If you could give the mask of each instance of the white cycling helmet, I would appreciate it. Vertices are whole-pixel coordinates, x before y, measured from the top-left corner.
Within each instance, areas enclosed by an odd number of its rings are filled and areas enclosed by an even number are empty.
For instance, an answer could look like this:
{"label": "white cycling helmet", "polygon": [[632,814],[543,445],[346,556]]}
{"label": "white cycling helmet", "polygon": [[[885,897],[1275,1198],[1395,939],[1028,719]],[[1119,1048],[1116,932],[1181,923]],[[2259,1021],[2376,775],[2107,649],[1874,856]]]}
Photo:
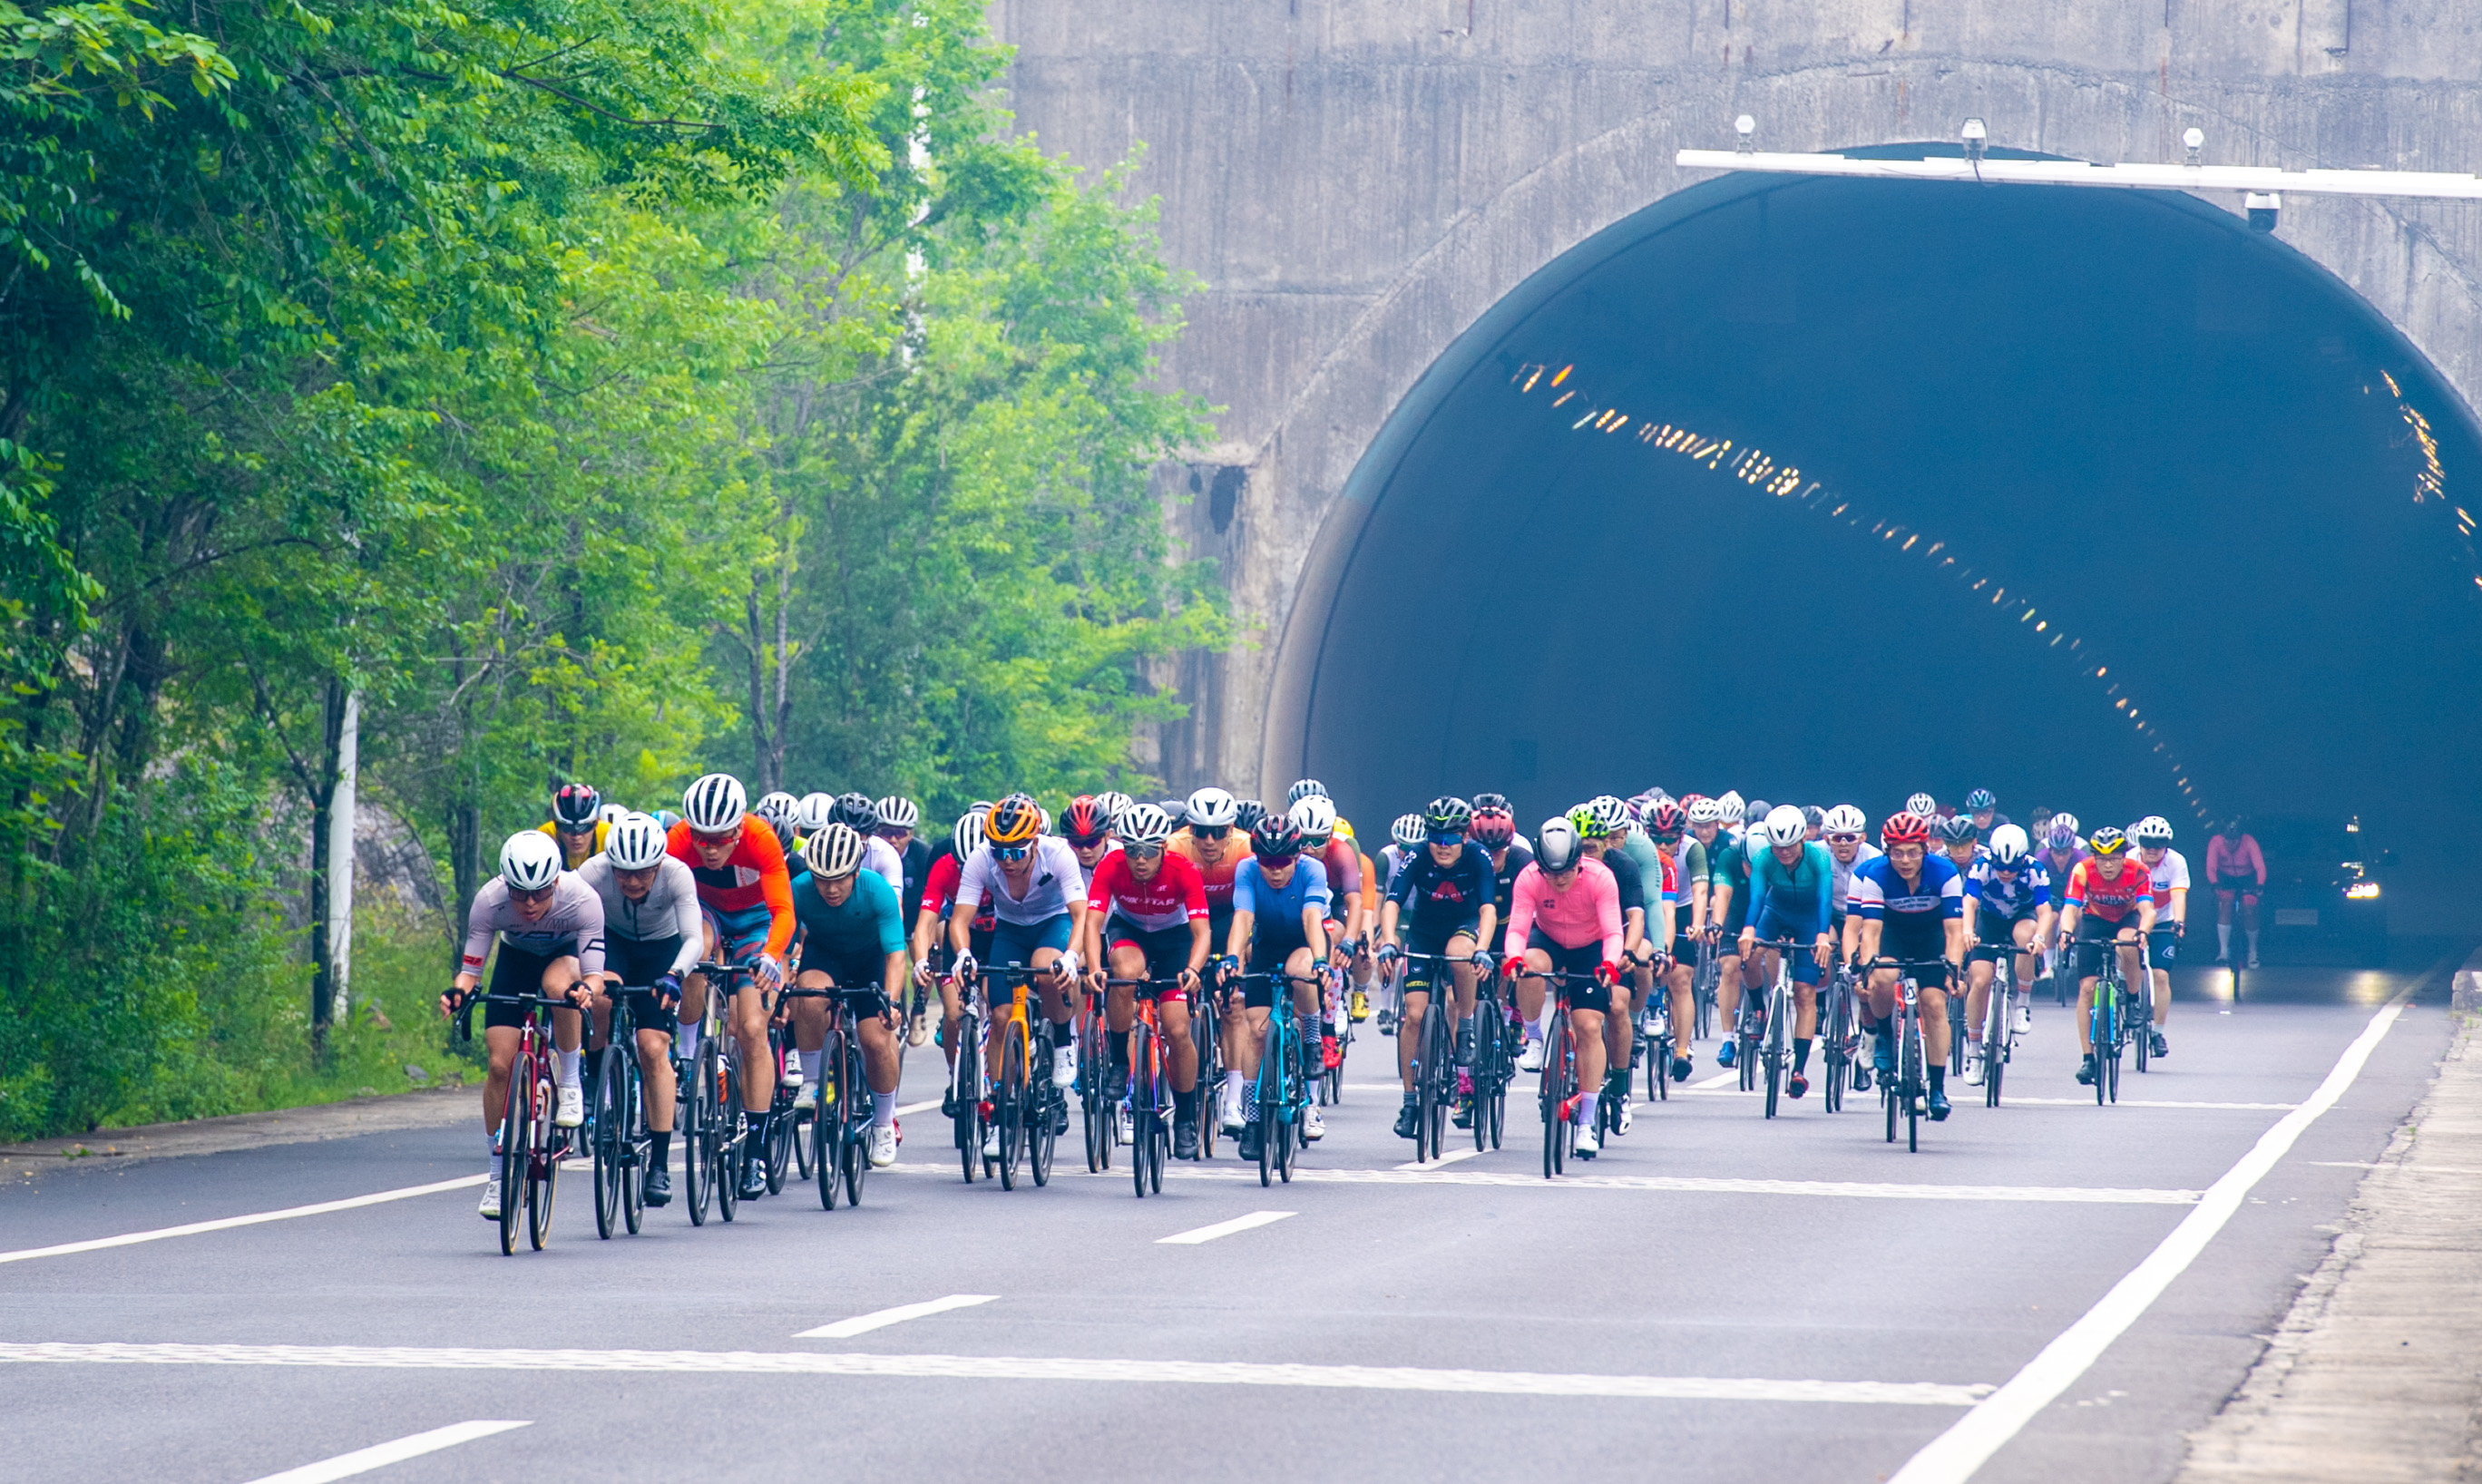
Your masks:
{"label": "white cycling helmet", "polygon": [[607,828],[616,825],[632,812],[626,807],[614,803],[606,803],[599,808],[597,814],[598,821]]}
{"label": "white cycling helmet", "polygon": [[877,801],[875,806],[881,827],[885,829],[911,831],[917,827],[919,820],[919,807],[911,800],[899,796],[890,796]]}
{"label": "white cycling helmet", "polygon": [[1764,820],[1764,831],[1770,845],[1786,846],[1806,842],[1808,835],[1808,822],[1800,808],[1789,805],[1779,805],[1769,811]]}
{"label": "white cycling helmet", "polygon": [[704,776],[692,784],[684,794],[682,814],[693,830],[709,835],[723,834],[738,827],[748,812],[747,793],[741,782],[730,775],[718,773]]}
{"label": "white cycling helmet", "polygon": [[984,811],[970,810],[957,820],[952,833],[952,848],[961,862],[972,857],[985,841]]}
{"label": "white cycling helmet", "polygon": [[798,800],[791,793],[779,790],[763,795],[749,810],[769,824],[791,828],[795,826],[798,818]]}
{"label": "white cycling helmet", "polygon": [[1905,802],[1905,811],[1915,814],[1927,820],[1933,817],[1937,811],[1937,804],[1934,796],[1925,791],[1918,791],[1910,795]]}
{"label": "white cycling helmet", "polygon": [[2066,811],[2061,811],[2054,814],[2049,822],[2049,833],[2056,834],[2064,828],[2072,835],[2082,837],[2083,834],[2081,823],[2076,816]]}
{"label": "white cycling helmet", "polygon": [[1718,824],[1724,819],[1723,810],[1719,801],[1709,798],[1700,798],[1691,803],[1684,812],[1688,822],[1693,825]]}
{"label": "white cycling helmet", "polygon": [[1195,790],[1186,801],[1185,817],[1188,824],[1207,828],[1224,827],[1228,828],[1236,822],[1238,806],[1234,796],[1223,788],[1210,785]]}
{"label": "white cycling helmet", "polygon": [[832,823],[805,838],[802,852],[803,860],[814,876],[831,881],[853,875],[858,868],[864,853],[863,837],[853,827],[840,823]]}
{"label": "white cycling helmet", "polygon": [[533,891],[549,886],[562,874],[563,853],[551,836],[539,830],[528,830],[510,836],[504,843],[499,859],[500,875],[511,890]]}
{"label": "white cycling helmet", "polygon": [[2174,830],[2168,820],[2158,815],[2150,815],[2136,823],[2128,833],[2131,839],[2142,848],[2160,845],[2168,847],[2174,839]]}
{"label": "white cycling helmet", "polygon": [[659,864],[667,853],[668,835],[658,821],[645,813],[627,813],[608,832],[604,853],[614,868],[623,870],[643,870]]}
{"label": "white cycling helmet", "polygon": [[1331,799],[1324,795],[1305,795],[1293,804],[1286,813],[1287,818],[1311,845],[1323,847],[1333,836],[1337,819],[1336,811]]}
{"label": "white cycling helmet", "polygon": [[1116,816],[1115,830],[1125,845],[1162,847],[1174,832],[1170,815],[1158,806],[1133,801]]}
{"label": "white cycling helmet", "polygon": [[1988,843],[1991,861],[1995,867],[2012,868],[2021,864],[2029,853],[2030,846],[2025,831],[2014,823],[1995,829]]}
{"label": "white cycling helmet", "polygon": [[1391,837],[1398,846],[1411,851],[1426,842],[1428,835],[1427,824],[1420,812],[1403,814],[1397,817],[1391,826]]}
{"label": "white cycling helmet", "polygon": [[1130,796],[1119,791],[1106,791],[1095,796],[1096,805],[1106,826],[1117,831],[1119,819],[1135,802]]}
{"label": "white cycling helmet", "polygon": [[1287,791],[1287,805],[1297,804],[1307,797],[1328,797],[1328,791],[1323,782],[1313,779],[1303,779],[1294,782]]}
{"label": "white cycling helmet", "polygon": [[798,828],[805,835],[818,832],[830,823],[837,801],[834,795],[824,792],[814,792],[804,796],[800,800],[795,817]]}
{"label": "white cycling helmet", "polygon": [[1536,836],[1535,852],[1537,868],[1546,874],[1569,870],[1577,864],[1582,855],[1582,840],[1572,820],[1566,816],[1553,816],[1539,827]]}
{"label": "white cycling helmet", "polygon": [[1745,822],[1746,802],[1735,790],[1729,790],[1716,800],[1721,810],[1720,819],[1722,823],[1732,826],[1738,826]]}
{"label": "white cycling helmet", "polygon": [[1867,817],[1856,807],[1849,804],[1841,804],[1829,809],[1821,822],[1824,833],[1832,835],[1847,834],[1854,835],[1867,835]]}

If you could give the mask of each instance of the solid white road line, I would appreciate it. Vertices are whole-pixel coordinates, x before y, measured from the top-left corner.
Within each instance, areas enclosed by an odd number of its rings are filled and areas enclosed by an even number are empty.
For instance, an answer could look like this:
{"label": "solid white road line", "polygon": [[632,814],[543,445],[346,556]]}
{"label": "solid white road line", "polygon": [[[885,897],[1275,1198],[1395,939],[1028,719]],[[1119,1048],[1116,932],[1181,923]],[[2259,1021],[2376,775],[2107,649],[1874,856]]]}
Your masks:
{"label": "solid white road line", "polygon": [[796,1338],[847,1338],[909,1320],[960,1309],[972,1307],[993,1301],[997,1296],[985,1294],[953,1294],[938,1299],[899,1306],[827,1324],[796,1335]]}
{"label": "solid white road line", "polygon": [[262,1477],[251,1484],[324,1484],[444,1448],[529,1425],[525,1420],[473,1420],[441,1427]]}
{"label": "solid white road line", "polygon": [[477,1175],[339,1200],[39,1248],[0,1252],[0,1263],[81,1253],[339,1211],[482,1185],[488,1177]]}
{"label": "solid white road line", "polygon": [[1201,1244],[1242,1232],[1272,1224],[1297,1214],[1290,1211],[1263,1210],[1157,1239],[1157,1244],[1189,1245]]}
{"label": "solid white road line", "polygon": [[[1637,1190],[1689,1193],[1845,1197],[1849,1198],[2093,1204],[2194,1205],[2202,1194],[2195,1190],[2096,1187],[2054,1187],[1600,1175],[1567,1175],[1549,1181],[1533,1172],[1510,1173],[1461,1170],[1423,1174],[1401,1170],[1295,1170],[1294,1181],[1423,1185],[1471,1185],[1514,1189],[1565,1190]],[[1167,1179],[1216,1180],[1256,1180],[1255,1170],[1203,1166],[1168,1169]]]}
{"label": "solid white road line", "polygon": [[939,1109],[941,1105],[941,1100],[932,1100],[899,1106],[893,1110],[895,1115],[899,1117]]}
{"label": "solid white road line", "polygon": [[1737,1083],[1740,1074],[1737,1069],[1724,1072],[1700,1081],[1689,1084],[1683,1091],[1702,1091]]}
{"label": "solid white road line", "polygon": [[1889,1484],[1961,1484],[2092,1366],[2192,1262],[2244,1203],[2250,1190],[2284,1156],[2302,1133],[2340,1099],[2402,1012],[2405,1001],[2427,976],[2410,983],[2374,1016],[2312,1096],[2271,1126],[2243,1157],[2211,1185],[2198,1205],[2161,1243],[2078,1320],[2051,1341],[2011,1380],[1915,1455],[1893,1477]]}
{"label": "solid white road line", "polygon": [[1967,1407],[1992,1391],[1987,1384],[1793,1380],[1496,1371],[1139,1359],[1040,1358],[839,1353],[100,1343],[0,1344],[0,1363],[70,1363],[547,1371],[752,1374],[1231,1385],[1548,1396],[1601,1396],[1638,1399],[1863,1403]]}
{"label": "solid white road line", "polygon": [[1482,1152],[1470,1149],[1462,1149],[1448,1152],[1429,1161],[1412,1161],[1393,1166],[1394,1171],[1420,1172],[1435,1170],[1442,1166],[1477,1156]]}
{"label": "solid white road line", "polygon": [[[2128,1107],[2275,1111],[2289,1111],[2299,1105],[2291,1102],[2160,1100],[2120,1099],[2113,1105]],[[2003,1105],[2076,1106],[2093,1107],[2097,1105],[2094,1098],[2047,1098],[2006,1095]]]}

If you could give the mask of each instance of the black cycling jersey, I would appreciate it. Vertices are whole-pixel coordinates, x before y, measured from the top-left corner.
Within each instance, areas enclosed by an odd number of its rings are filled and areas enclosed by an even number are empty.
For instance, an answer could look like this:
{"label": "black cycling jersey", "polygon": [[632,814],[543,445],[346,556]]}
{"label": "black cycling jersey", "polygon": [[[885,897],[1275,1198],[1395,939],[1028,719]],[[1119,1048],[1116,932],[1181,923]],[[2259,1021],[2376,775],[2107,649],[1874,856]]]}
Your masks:
{"label": "black cycling jersey", "polygon": [[1506,921],[1512,906],[1514,884],[1518,873],[1535,860],[1533,854],[1524,844],[1512,842],[1505,852],[1503,861],[1496,868],[1494,897],[1495,909],[1501,920]]}
{"label": "black cycling jersey", "polygon": [[1642,869],[1624,850],[1606,849],[1597,859],[1616,878],[1620,907],[1624,914],[1632,910],[1643,912],[1647,909]]}
{"label": "black cycling jersey", "polygon": [[931,844],[919,835],[914,835],[902,852],[904,881],[899,891],[901,920],[910,939],[917,924],[934,853]]}
{"label": "black cycling jersey", "polygon": [[1468,844],[1451,866],[1439,866],[1427,847],[1412,851],[1391,885],[1391,899],[1397,902],[1401,914],[1410,915],[1412,929],[1438,934],[1476,921],[1483,907],[1493,903],[1495,876],[1487,854]]}

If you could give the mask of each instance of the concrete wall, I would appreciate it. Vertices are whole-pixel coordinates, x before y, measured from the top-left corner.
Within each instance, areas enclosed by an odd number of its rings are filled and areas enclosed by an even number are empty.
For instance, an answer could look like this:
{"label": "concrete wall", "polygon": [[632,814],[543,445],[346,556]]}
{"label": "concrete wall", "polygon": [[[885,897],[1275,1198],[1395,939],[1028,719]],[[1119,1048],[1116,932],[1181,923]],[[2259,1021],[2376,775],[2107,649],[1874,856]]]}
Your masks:
{"label": "concrete wall", "polygon": [[[1205,283],[1167,369],[1174,380],[1224,408],[1218,444],[1198,454],[1202,485],[1228,469],[1220,525],[1203,491],[1186,520],[1201,548],[1226,556],[1237,609],[1259,627],[1254,648],[1183,663],[1181,680],[1202,713],[1164,740],[1163,762],[1180,786],[1209,776],[1246,791],[1290,779],[1307,646],[1285,638],[1301,596],[1333,580],[1357,518],[1346,484],[1387,414],[1456,335],[1525,278],[1597,230],[1700,177],[1670,163],[1679,146],[1729,147],[1734,115],[1756,115],[1762,147],[1798,150],[1953,137],[1965,117],[1985,118],[1993,144],[2096,161],[2175,161],[2185,127],[2202,127],[2210,163],[2473,171],[2482,164],[2482,5],[2418,0],[993,0],[994,30],[1018,50],[1010,84],[1020,127],[1096,170],[1145,146],[1137,190],[1161,197],[1168,255]],[[2279,234],[2357,290],[2404,331],[2471,406],[2482,398],[2482,212],[2459,203],[2291,198]]]}

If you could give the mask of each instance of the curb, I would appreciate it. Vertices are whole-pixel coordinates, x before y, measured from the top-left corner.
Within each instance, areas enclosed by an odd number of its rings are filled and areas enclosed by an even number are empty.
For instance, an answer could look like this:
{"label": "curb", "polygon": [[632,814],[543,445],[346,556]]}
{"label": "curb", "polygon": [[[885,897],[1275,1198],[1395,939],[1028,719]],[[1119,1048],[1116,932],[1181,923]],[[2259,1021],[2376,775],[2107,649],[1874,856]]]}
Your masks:
{"label": "curb", "polygon": [[202,1154],[442,1126],[469,1118],[480,1123],[478,1083],[190,1121],[102,1130],[87,1135],[0,1145],[0,1173],[30,1176],[43,1170],[66,1169],[98,1159],[117,1164],[143,1159]]}

